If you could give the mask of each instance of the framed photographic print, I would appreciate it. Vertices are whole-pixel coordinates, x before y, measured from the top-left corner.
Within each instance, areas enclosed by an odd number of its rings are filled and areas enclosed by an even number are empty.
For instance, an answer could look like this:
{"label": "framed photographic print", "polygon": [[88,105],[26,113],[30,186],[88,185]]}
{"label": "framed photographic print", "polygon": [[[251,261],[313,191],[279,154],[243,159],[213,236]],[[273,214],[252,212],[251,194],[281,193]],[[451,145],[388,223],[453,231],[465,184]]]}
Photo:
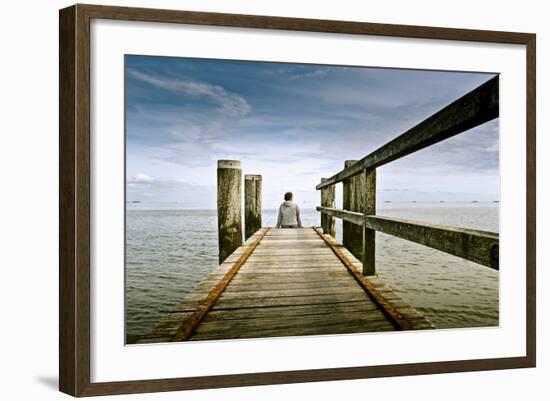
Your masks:
{"label": "framed photographic print", "polygon": [[86,5],[76,5],[60,11],[60,391],[76,396],[85,396],[531,367],[535,366],[535,34]]}

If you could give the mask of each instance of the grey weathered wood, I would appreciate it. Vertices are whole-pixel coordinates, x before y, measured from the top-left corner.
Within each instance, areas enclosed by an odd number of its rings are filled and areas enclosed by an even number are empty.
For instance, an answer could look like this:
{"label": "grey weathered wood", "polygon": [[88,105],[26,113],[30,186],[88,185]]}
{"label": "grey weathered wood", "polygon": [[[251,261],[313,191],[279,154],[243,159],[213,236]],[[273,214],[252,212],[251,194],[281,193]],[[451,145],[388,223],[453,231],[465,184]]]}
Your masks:
{"label": "grey weathered wood", "polygon": [[[378,216],[366,216],[366,227],[372,230],[381,232],[425,245],[433,248],[499,270],[499,237],[498,233],[423,223],[400,219]],[[354,213],[337,209],[332,209],[316,207],[322,213],[326,213],[357,225],[361,224],[362,214]]]}
{"label": "grey weathered wood", "polygon": [[226,299],[220,298],[213,309],[229,309],[252,308],[279,306],[302,305],[327,304],[336,303],[343,303],[357,301],[371,302],[367,295],[364,293],[358,293],[354,294],[323,294],[307,296],[281,297],[268,297],[249,299]]}
{"label": "grey weathered wood", "polygon": [[[362,271],[363,275],[370,276],[375,275],[376,271],[375,266],[375,252],[376,240],[375,242],[376,235],[375,231],[363,225],[363,267]],[[365,215],[376,215],[376,169],[371,169],[369,170],[365,170],[364,207],[362,211]]]}
{"label": "grey weathered wood", "polygon": [[307,315],[297,316],[287,315],[283,319],[279,317],[271,318],[242,319],[238,320],[212,320],[201,324],[197,331],[197,335],[222,332],[231,337],[236,333],[248,333],[251,331],[261,329],[268,327],[275,329],[286,329],[301,328],[308,329],[312,327],[343,325],[360,325],[366,329],[369,325],[386,326],[389,331],[394,329],[387,321],[381,312],[377,310],[370,311],[348,311],[346,315],[336,313]]}
{"label": "grey weathered wood", "polygon": [[224,292],[219,300],[242,299],[240,300],[251,299],[275,298],[292,297],[305,297],[313,295],[317,295],[321,293],[327,295],[350,294],[362,294],[364,293],[359,286],[340,287],[329,286],[322,289],[316,288],[280,289],[267,289],[256,291],[252,290],[244,291],[240,288],[233,288]]}
{"label": "grey weathered wood", "polygon": [[272,327],[268,326],[256,328],[256,329],[248,327],[244,330],[239,331],[235,330],[231,331],[210,331],[206,333],[198,332],[190,341],[205,340],[252,338],[256,338],[298,336],[310,335],[339,334],[364,333],[369,332],[392,331],[393,327],[386,321],[381,320],[379,321],[373,321],[363,322],[349,321],[346,323],[339,322],[335,323],[320,325],[311,324],[306,326],[296,326]]}
{"label": "grey weathered wood", "polygon": [[[189,340],[206,340],[279,336],[347,333],[394,330],[393,326],[367,292],[359,286],[346,268],[330,249],[322,238],[310,228],[298,229],[270,230],[265,236],[259,237],[261,229],[257,232],[206,277],[155,326],[151,332],[142,337],[140,344],[173,341],[180,327],[188,322],[213,289],[249,248],[254,251],[243,264],[193,332]],[[412,319],[416,329],[433,328],[422,315],[416,311],[380,280],[367,277],[380,292],[387,296],[388,302]],[[361,269],[361,263],[330,235],[323,235],[331,240],[331,246],[338,247],[350,260],[357,269]],[[290,242],[276,240],[272,238],[293,238]],[[311,233],[318,237],[318,241],[310,241]],[[325,249],[319,247],[320,243],[325,244]]]}
{"label": "grey weathered wood", "polygon": [[316,210],[324,214],[328,214],[337,218],[344,220],[344,222],[348,222],[357,225],[362,226],[364,223],[364,214],[357,212],[351,212],[346,210],[336,209],[316,206]]}
{"label": "grey weathered wood", "polygon": [[366,216],[366,226],[374,230],[415,242],[492,268],[498,270],[499,268],[499,236],[497,233],[422,223],[401,219],[378,216]]}
{"label": "grey weathered wood", "polygon": [[[343,209],[349,211],[363,213],[365,205],[365,175],[358,175],[343,181]],[[363,260],[364,247],[363,242],[363,226],[358,226],[344,220],[343,225],[343,244],[358,260]],[[356,163],[356,160],[345,160],[345,166],[346,168]]]}
{"label": "grey weathered wood", "polygon": [[357,163],[348,167],[317,185],[317,189],[332,185],[359,174],[364,170],[375,168],[439,142],[489,121],[499,116],[499,77],[498,75],[450,104],[399,136],[366,156]]}
{"label": "grey weathered wood", "polygon": [[[336,207],[335,206],[335,185],[331,186],[325,187],[321,190],[321,206],[332,208]],[[335,223],[335,219],[331,216],[327,214],[321,214],[321,227],[324,233],[328,234],[334,237],[336,236]],[[322,183],[326,178],[321,178]]]}
{"label": "grey weathered wood", "polygon": [[284,318],[308,315],[329,315],[333,313],[344,314],[349,312],[370,311],[378,309],[373,303],[367,303],[360,301],[354,301],[356,302],[314,305],[295,305],[264,308],[251,308],[228,310],[223,309],[212,311],[204,321],[234,320],[262,318]]}
{"label": "grey weathered wood", "polygon": [[252,236],[255,232],[261,228],[262,224],[262,175],[250,175],[246,174],[244,179],[245,193],[245,240]]}
{"label": "grey weathered wood", "polygon": [[217,177],[217,204],[218,226],[219,260],[220,264],[234,251],[243,244],[242,231],[241,199],[242,193],[242,177],[240,161],[230,160],[218,160]]}

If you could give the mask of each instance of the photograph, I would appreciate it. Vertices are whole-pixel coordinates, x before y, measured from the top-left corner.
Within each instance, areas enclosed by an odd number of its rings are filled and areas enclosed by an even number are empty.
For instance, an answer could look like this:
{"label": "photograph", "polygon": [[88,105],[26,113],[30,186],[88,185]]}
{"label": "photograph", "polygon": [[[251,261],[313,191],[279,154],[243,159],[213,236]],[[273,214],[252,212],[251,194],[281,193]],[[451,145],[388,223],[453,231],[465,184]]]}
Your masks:
{"label": "photograph", "polygon": [[236,340],[278,337],[336,335],[413,330],[449,330],[499,326],[499,206],[500,200],[499,73],[487,71],[474,72],[176,57],[125,54],[124,58],[125,224],[125,345],[136,345],[188,341]]}

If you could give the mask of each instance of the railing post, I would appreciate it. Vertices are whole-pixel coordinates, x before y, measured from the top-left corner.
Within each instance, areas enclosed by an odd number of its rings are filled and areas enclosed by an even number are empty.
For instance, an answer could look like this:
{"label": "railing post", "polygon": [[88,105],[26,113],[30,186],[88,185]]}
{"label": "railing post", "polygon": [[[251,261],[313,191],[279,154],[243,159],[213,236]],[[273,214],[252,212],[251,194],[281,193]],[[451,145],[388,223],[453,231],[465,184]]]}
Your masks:
{"label": "railing post", "polygon": [[249,238],[262,227],[262,208],[261,203],[262,181],[262,175],[250,175],[246,174],[244,179],[245,187],[245,240]]}
{"label": "railing post", "polygon": [[[365,174],[360,174],[358,175],[343,181],[343,209],[346,210],[364,213],[364,202]],[[343,245],[359,260],[363,260],[363,227],[354,224],[349,222],[343,221]],[[358,161],[356,160],[345,160],[345,169]]]}
{"label": "railing post", "polygon": [[[334,184],[329,186],[321,189],[321,206],[331,208],[335,208],[335,188]],[[328,234],[334,237],[336,236],[335,229],[335,218],[325,213],[321,213],[321,226],[324,234]],[[327,179],[325,178],[321,178],[321,183]]]}
{"label": "railing post", "polygon": [[242,177],[240,161],[232,160],[218,160],[217,177],[217,203],[218,225],[219,259],[220,264],[234,251],[242,244],[242,213],[241,209],[242,185]]}
{"label": "railing post", "polygon": [[[363,267],[363,275],[368,276],[375,275],[376,271],[375,266],[375,238],[376,234],[375,230],[367,228],[364,222],[363,227],[363,257],[362,261]],[[365,178],[364,201],[364,215],[376,215],[376,169],[368,169],[362,174]]]}

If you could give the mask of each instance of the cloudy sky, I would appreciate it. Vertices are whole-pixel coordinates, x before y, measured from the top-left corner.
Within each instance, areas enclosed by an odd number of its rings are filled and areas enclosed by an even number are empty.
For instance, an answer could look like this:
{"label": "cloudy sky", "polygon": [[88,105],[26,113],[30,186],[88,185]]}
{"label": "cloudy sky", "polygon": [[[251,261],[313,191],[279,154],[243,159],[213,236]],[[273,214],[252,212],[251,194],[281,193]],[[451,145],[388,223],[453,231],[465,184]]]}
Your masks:
{"label": "cloudy sky", "polygon": [[[341,170],[346,159],[359,159],[418,123],[452,101],[491,78],[493,74],[483,74],[250,62],[139,56],[126,56],[126,115],[127,201],[177,203],[184,208],[216,208],[216,163],[219,158],[241,160],[244,174],[263,174],[263,207],[277,207],[285,191],[294,191],[296,200],[304,207],[315,207],[320,196],[315,187],[321,177],[328,177]],[[499,198],[499,142],[498,119],[378,169],[378,200],[383,201],[495,200]]]}

